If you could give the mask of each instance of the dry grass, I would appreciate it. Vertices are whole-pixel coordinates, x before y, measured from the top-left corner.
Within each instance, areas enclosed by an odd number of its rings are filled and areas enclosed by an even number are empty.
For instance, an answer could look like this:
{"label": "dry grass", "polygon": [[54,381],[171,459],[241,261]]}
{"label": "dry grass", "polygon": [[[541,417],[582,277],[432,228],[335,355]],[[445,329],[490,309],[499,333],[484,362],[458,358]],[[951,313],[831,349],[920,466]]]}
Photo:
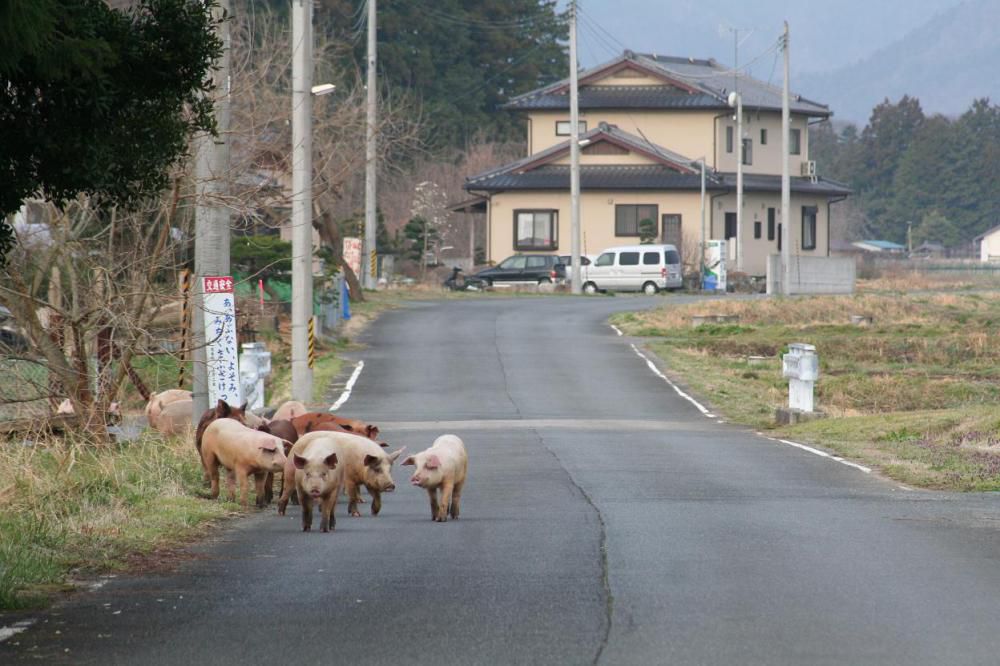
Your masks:
{"label": "dry grass", "polygon": [[0,443],[0,570],[0,608],[13,608],[45,601],[45,593],[60,586],[73,574],[104,571],[122,567],[129,559],[194,535],[206,521],[228,515],[235,507],[224,502],[205,501],[194,496],[202,487],[202,472],[189,438],[165,439],[149,433],[135,441],[109,448],[99,448],[80,442],[60,440]]}
{"label": "dry grass", "polygon": [[[914,295],[873,295],[713,302],[665,308],[647,313],[620,314],[615,321],[626,333],[650,337],[650,346],[678,376],[734,420],[762,428],[774,428],[773,411],[787,401],[787,383],[781,376],[780,356],[791,341],[815,344],[821,360],[821,378],[817,385],[817,403],[832,419],[786,431],[877,465],[901,480],[924,485],[967,489],[1000,488],[1000,430],[988,424],[1000,399],[1000,345],[993,344],[1000,319],[1000,293],[942,293]],[[690,327],[692,314],[738,314],[738,324]],[[884,439],[879,423],[905,421],[905,437]],[[873,327],[857,327],[848,322],[855,313],[874,317]],[[934,427],[913,426],[913,415],[918,423],[933,423]],[[750,365],[749,356],[765,357]]]}

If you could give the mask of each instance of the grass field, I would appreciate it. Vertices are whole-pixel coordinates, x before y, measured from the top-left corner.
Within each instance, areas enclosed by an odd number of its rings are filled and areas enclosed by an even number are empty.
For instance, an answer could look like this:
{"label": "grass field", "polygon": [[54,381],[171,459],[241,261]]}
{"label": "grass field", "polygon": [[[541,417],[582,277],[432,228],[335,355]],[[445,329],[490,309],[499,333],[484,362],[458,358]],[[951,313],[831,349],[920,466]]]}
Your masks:
{"label": "grass field", "polygon": [[[649,347],[663,359],[668,369],[732,420],[761,429],[774,429],[774,410],[787,402],[787,381],[781,377],[780,356],[791,342],[815,344],[821,365],[821,378],[817,385],[817,404],[830,418],[777,430],[780,435],[818,444],[874,466],[894,479],[926,487],[971,490],[1000,490],[1000,354],[993,337],[1000,322],[1000,294],[971,293],[905,294],[729,301],[664,308],[647,313],[621,314],[612,320],[628,334],[647,337]],[[690,326],[692,314],[738,314],[739,324]],[[873,316],[875,325],[863,328],[849,323],[851,314]]]}

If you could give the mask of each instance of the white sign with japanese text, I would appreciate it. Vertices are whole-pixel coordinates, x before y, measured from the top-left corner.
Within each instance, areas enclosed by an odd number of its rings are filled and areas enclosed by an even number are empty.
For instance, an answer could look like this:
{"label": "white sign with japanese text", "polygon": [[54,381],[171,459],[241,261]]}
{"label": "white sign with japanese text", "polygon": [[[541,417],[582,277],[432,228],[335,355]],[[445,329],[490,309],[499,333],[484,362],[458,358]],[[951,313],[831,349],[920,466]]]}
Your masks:
{"label": "white sign with japanese text", "polygon": [[361,238],[345,237],[343,240],[343,257],[348,266],[350,266],[355,275],[360,275],[361,270],[362,250],[363,246]]}
{"label": "white sign with japanese text", "polygon": [[240,405],[242,401],[239,377],[234,289],[233,277],[203,277],[204,310],[208,390],[210,406],[214,406],[220,398],[231,405]]}

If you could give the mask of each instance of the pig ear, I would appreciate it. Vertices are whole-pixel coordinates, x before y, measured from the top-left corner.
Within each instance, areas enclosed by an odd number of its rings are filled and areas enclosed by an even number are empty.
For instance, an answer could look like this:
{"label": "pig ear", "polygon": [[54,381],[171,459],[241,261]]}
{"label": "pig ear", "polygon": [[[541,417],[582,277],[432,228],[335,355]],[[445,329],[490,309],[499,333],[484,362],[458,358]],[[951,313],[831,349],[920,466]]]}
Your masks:
{"label": "pig ear", "polygon": [[262,443],[259,448],[262,450],[273,453],[278,449],[276,441],[267,441],[269,442]]}
{"label": "pig ear", "polygon": [[332,453],[324,459],[324,463],[331,469],[335,468],[338,462],[338,458],[336,453]]}
{"label": "pig ear", "polygon": [[287,440],[282,440],[282,445],[286,456],[289,454],[293,446],[293,443]]}
{"label": "pig ear", "polygon": [[371,455],[366,455],[364,459],[364,465],[370,467],[377,467],[381,461],[379,457]]}
{"label": "pig ear", "polygon": [[344,423],[339,423],[337,424],[342,430],[353,433],[355,432],[352,426],[348,424]]}
{"label": "pig ear", "polygon": [[293,463],[296,469],[303,469],[307,463],[307,459],[297,454],[293,456]]}
{"label": "pig ear", "polygon": [[441,464],[440,460],[437,455],[431,454],[428,458],[425,466],[429,469],[435,469],[439,468]]}
{"label": "pig ear", "polygon": [[403,466],[409,466],[414,465],[416,464],[414,456],[409,456],[400,464]]}
{"label": "pig ear", "polygon": [[379,433],[379,428],[373,425],[369,425],[367,428],[367,437],[374,440],[376,439]]}
{"label": "pig ear", "polygon": [[388,448],[389,446],[390,445],[386,442],[378,442],[379,446],[383,448]]}
{"label": "pig ear", "polygon": [[244,402],[240,407],[239,410],[245,412],[248,406],[248,402]]}
{"label": "pig ear", "polygon": [[231,409],[227,402],[220,398],[217,402],[216,409],[216,413],[217,417],[222,418],[227,417],[231,413]]}
{"label": "pig ear", "polygon": [[397,458],[404,452],[406,447],[404,446],[390,454],[388,454],[389,459],[391,463],[396,461]]}

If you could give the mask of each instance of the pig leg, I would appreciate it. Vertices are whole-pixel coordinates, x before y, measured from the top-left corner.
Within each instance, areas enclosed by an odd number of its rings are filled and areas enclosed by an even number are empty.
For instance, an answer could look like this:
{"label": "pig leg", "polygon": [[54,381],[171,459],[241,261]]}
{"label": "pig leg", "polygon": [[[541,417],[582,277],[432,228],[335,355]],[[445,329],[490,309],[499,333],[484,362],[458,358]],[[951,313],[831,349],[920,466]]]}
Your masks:
{"label": "pig leg", "polygon": [[381,492],[368,489],[369,494],[372,496],[371,514],[374,516],[378,515],[380,511],[382,503],[381,498]]}
{"label": "pig leg", "polygon": [[438,522],[446,522],[448,518],[448,512],[451,502],[453,491],[453,481],[447,480],[442,483],[441,490],[441,497],[436,520]]}
{"label": "pig leg", "polygon": [[266,496],[265,497],[266,489],[267,477],[269,473],[259,472],[254,474],[256,498],[256,508],[264,508],[265,504]]}
{"label": "pig leg", "polygon": [[348,514],[353,517],[360,517],[361,515],[357,508],[358,501],[358,491],[357,484],[351,481],[347,481],[345,484],[345,490],[349,499],[348,508]]}
{"label": "pig leg", "polygon": [[303,531],[307,532],[311,530],[312,520],[312,497],[304,493],[300,499],[300,503],[302,510],[302,527]]}
{"label": "pig leg", "polygon": [[292,484],[286,484],[284,480],[286,475],[287,474],[283,473],[281,495],[278,502],[278,514],[284,517],[286,509],[292,490]]}
{"label": "pig leg", "polygon": [[458,519],[460,512],[460,501],[461,493],[465,482],[461,483],[455,483],[454,486],[449,512],[452,519]]}
{"label": "pig leg", "polygon": [[205,469],[205,474],[210,483],[210,496],[213,500],[218,498],[220,490],[218,462],[213,454],[207,453],[203,457],[203,461]]}
{"label": "pig leg", "polygon": [[321,532],[327,532],[335,529],[335,520],[334,511],[336,500],[336,493],[332,493],[322,499],[321,506]]}
{"label": "pig leg", "polygon": [[235,470],[240,490],[240,503],[243,508],[248,508],[249,474],[247,470],[241,467],[240,467]]}
{"label": "pig leg", "polygon": [[227,469],[227,488],[231,502],[236,502],[236,477],[234,471]]}
{"label": "pig leg", "polygon": [[269,505],[272,501],[274,497],[274,472],[268,472],[265,477],[264,488],[264,504]]}
{"label": "pig leg", "polygon": [[432,514],[432,520],[437,520],[438,510],[437,488],[428,488],[427,491],[430,499],[430,503]]}

